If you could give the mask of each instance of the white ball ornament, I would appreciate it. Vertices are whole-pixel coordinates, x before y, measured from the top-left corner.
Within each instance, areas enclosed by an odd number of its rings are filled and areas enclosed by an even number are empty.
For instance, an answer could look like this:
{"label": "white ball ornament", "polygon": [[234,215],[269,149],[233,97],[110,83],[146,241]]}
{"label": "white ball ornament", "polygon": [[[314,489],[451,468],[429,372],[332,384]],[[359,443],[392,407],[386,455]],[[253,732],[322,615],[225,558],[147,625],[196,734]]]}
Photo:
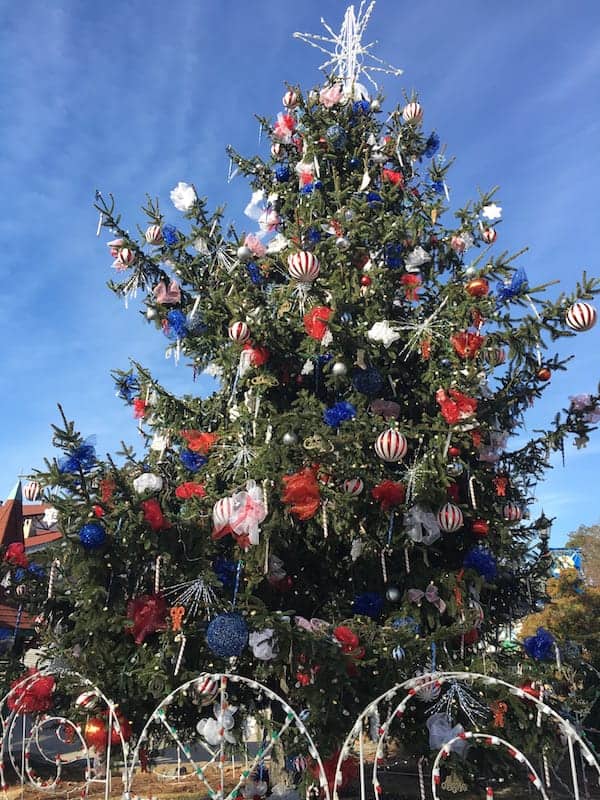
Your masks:
{"label": "white ball ornament", "polygon": [[464,523],[464,519],[463,514],[459,507],[451,503],[447,503],[439,510],[437,517],[441,530],[447,533],[451,533],[456,531],[462,527]]}
{"label": "white ball ornament", "polygon": [[375,99],[371,101],[370,106],[371,111],[375,112],[379,112],[381,109],[381,104],[379,100]]}
{"label": "white ball ornament", "polygon": [[504,505],[503,511],[503,515],[504,519],[510,522],[517,522],[521,520],[523,515],[522,509],[515,502],[509,502]]}
{"label": "white ball ornament", "polygon": [[163,242],[163,237],[161,229],[159,225],[155,224],[149,226],[146,230],[145,234],[145,238],[147,243],[153,245],[157,245]]}
{"label": "white ball ornament", "polygon": [[240,261],[245,262],[250,261],[252,257],[252,252],[247,246],[243,245],[238,248],[237,252],[237,256]]}
{"label": "white ball ornament", "polygon": [[577,332],[584,332],[589,330],[596,324],[597,318],[597,311],[591,304],[583,302],[577,302],[568,309],[565,319],[567,325],[573,330]]}
{"label": "white ball ornament", "polygon": [[147,492],[158,492],[162,490],[163,486],[163,479],[158,475],[151,473],[143,473],[133,481],[133,487],[137,494],[143,494]]}
{"label": "white ball ornament", "polygon": [[228,333],[229,337],[233,342],[241,344],[246,342],[250,337],[250,331],[247,324],[241,321],[238,321],[231,324],[228,329]]}
{"label": "white ball ornament", "polygon": [[41,490],[40,483],[36,481],[31,481],[26,484],[23,489],[23,494],[25,499],[31,502],[35,501],[39,498]]}
{"label": "white ball ornament", "polygon": [[348,370],[346,365],[342,362],[335,362],[332,367],[332,374],[336,377],[346,377]]}
{"label": "white ball ornament", "polygon": [[284,95],[282,99],[282,102],[285,108],[289,109],[293,109],[297,107],[299,100],[297,93],[289,89]]}
{"label": "white ball ornament", "polygon": [[423,113],[421,105],[417,102],[409,102],[404,108],[402,114],[403,118],[405,122],[420,123],[423,117]]}
{"label": "white ball ornament", "polygon": [[155,320],[158,315],[157,309],[151,306],[148,306],[146,310],[146,318],[149,320]]}
{"label": "white ball ornament", "polygon": [[401,461],[407,453],[407,441],[404,435],[393,428],[382,433],[378,436],[374,446],[377,456],[384,461],[391,463],[395,463]]}
{"label": "white ball ornament", "polygon": [[297,434],[293,431],[289,431],[283,434],[282,440],[284,445],[288,446],[292,446],[296,444],[298,440]]}
{"label": "white ball ornament", "polygon": [[348,479],[344,481],[343,486],[343,492],[352,496],[357,496],[361,494],[364,488],[364,483],[361,478],[357,477],[356,478]]}
{"label": "white ball ornament", "polygon": [[117,261],[118,261],[125,266],[129,266],[133,263],[135,259],[135,255],[134,251],[126,247],[124,247],[119,250],[117,257]]}
{"label": "white ball ornament", "polygon": [[213,507],[213,522],[215,529],[219,530],[229,524],[229,522],[233,509],[233,501],[231,497],[225,497],[216,502]]}
{"label": "white ball ornament", "polygon": [[299,251],[288,256],[288,273],[292,278],[300,283],[311,283],[318,277],[320,270],[319,262],[317,258],[313,253],[305,251]]}

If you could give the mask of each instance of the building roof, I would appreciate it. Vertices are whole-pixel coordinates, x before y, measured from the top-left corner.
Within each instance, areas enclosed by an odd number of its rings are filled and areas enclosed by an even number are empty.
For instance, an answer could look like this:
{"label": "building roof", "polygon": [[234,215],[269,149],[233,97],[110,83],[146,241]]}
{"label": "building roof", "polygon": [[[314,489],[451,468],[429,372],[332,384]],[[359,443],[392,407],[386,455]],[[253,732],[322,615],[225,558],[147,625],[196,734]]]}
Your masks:
{"label": "building roof", "polygon": [[63,538],[63,535],[61,531],[53,530],[55,531],[39,531],[35,532],[24,540],[25,551],[31,550],[51,544]]}
{"label": "building roof", "polygon": [[0,508],[0,546],[7,546],[16,542],[23,542],[23,531],[22,496],[21,483],[19,480],[10,494]]}
{"label": "building roof", "polygon": [[49,504],[43,503],[39,503],[35,504],[23,504],[22,509],[23,517],[27,518],[32,517],[39,516],[43,515],[46,510],[51,507]]}
{"label": "building roof", "polygon": [[23,610],[19,615],[19,608],[4,603],[0,605],[0,628],[15,628],[17,623],[17,618],[19,621],[19,630],[23,629],[30,630],[34,629],[35,625],[35,618]]}

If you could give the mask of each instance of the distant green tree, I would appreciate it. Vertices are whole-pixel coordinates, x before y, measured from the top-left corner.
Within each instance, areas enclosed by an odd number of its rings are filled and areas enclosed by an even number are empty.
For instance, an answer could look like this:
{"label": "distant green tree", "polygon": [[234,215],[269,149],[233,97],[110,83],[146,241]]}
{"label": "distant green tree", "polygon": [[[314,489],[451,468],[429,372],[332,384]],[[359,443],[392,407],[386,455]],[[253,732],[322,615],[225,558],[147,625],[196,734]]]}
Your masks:
{"label": "distant green tree", "polygon": [[581,549],[584,559],[584,570],[586,582],[591,586],[600,587],[600,523],[589,526],[580,525],[578,529],[570,534],[567,543],[567,547],[577,547]]}

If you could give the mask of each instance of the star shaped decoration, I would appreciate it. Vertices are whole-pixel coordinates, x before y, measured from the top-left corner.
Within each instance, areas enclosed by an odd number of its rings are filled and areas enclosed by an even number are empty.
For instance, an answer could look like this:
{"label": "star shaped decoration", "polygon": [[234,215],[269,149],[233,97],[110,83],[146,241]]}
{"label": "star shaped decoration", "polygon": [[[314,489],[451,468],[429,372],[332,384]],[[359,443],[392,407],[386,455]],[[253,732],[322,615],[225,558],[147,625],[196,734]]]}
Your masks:
{"label": "star shaped decoration", "polygon": [[379,72],[398,76],[402,74],[402,70],[387,64],[370,52],[376,42],[363,44],[363,36],[375,5],[375,0],[366,5],[366,1],[362,0],[357,15],[352,4],[346,10],[340,31],[338,34],[321,17],[321,23],[330,36],[295,32],[293,36],[326,54],[328,58],[319,68],[343,80],[347,87],[357,85],[358,79],[363,74],[377,90],[378,86],[370,73]]}
{"label": "star shaped decoration", "polygon": [[482,209],[482,216],[487,219],[491,221],[497,220],[501,218],[503,208],[494,203],[486,205]]}

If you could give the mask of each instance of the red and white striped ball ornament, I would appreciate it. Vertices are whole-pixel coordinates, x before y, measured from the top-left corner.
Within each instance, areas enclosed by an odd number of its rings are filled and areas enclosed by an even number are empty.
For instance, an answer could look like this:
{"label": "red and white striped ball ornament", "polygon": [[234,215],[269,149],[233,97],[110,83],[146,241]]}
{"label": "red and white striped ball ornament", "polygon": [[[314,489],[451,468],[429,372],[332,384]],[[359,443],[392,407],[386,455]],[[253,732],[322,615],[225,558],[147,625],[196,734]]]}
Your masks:
{"label": "red and white striped ball ornament", "polygon": [[213,522],[215,530],[220,530],[227,526],[229,523],[233,509],[233,502],[231,497],[226,497],[216,501],[213,507]]}
{"label": "red and white striped ball ornament", "polygon": [[135,255],[134,251],[126,247],[124,247],[118,250],[117,261],[118,261],[125,266],[131,265],[135,259]]}
{"label": "red and white striped ball ornament", "polygon": [[451,533],[455,532],[463,526],[464,522],[463,513],[459,507],[452,503],[448,502],[439,510],[437,517],[441,530],[447,533]]}
{"label": "red and white striped ball ornament", "polygon": [[364,488],[364,483],[362,479],[358,477],[345,480],[343,484],[343,491],[347,494],[354,496],[360,495]]}
{"label": "red and white striped ball ornament", "polygon": [[203,672],[196,680],[194,686],[197,700],[202,706],[212,702],[219,688],[218,682],[209,674]]}
{"label": "red and white striped ball ornament", "polygon": [[568,309],[565,319],[567,325],[576,332],[584,332],[589,330],[596,324],[597,318],[597,312],[595,308],[588,303],[582,302],[577,302]]}
{"label": "red and white striped ball ornament", "polygon": [[482,236],[484,243],[491,244],[495,242],[497,238],[497,232],[494,228],[490,227],[486,228],[482,231]]}
{"label": "red and white striped ball ornament", "polygon": [[501,347],[496,348],[490,348],[486,350],[484,355],[487,362],[490,366],[494,367],[502,365],[506,359],[506,350]]}
{"label": "red and white striped ball ornament", "polygon": [[274,142],[271,146],[271,153],[272,157],[277,159],[278,158],[282,155],[282,146],[280,142]]}
{"label": "red and white striped ball ornament", "polygon": [[404,108],[402,114],[404,121],[406,122],[421,123],[423,116],[423,111],[421,105],[417,102],[409,102]]}
{"label": "red and white striped ball ornament", "polygon": [[523,515],[522,509],[515,502],[509,502],[504,505],[503,510],[503,515],[504,519],[510,522],[517,522],[521,520]]}
{"label": "red and white striped ball ornament", "polygon": [[26,500],[31,501],[37,500],[40,495],[41,489],[40,483],[36,481],[31,481],[26,484],[23,489],[23,494]]}
{"label": "red and white striped ball ornament", "polygon": [[75,701],[75,706],[88,710],[92,710],[97,706],[99,701],[99,697],[97,691],[86,691],[79,695]]}
{"label": "red and white striped ball ornament", "polygon": [[288,274],[295,280],[302,283],[311,283],[318,277],[320,270],[319,261],[315,255],[306,251],[299,251],[288,256]]}
{"label": "red and white striped ball ornament", "polygon": [[231,324],[228,329],[229,338],[236,343],[245,343],[250,337],[250,332],[247,323],[240,321]]}
{"label": "red and white striped ball ornament", "polygon": [[285,108],[289,109],[293,109],[297,107],[299,100],[298,96],[296,92],[289,89],[284,95],[282,99],[282,102]]}
{"label": "red and white striped ball ornament", "polygon": [[374,446],[377,456],[384,461],[392,463],[398,462],[402,460],[406,454],[407,450],[407,441],[404,435],[393,429],[382,432],[378,437]]}
{"label": "red and white striped ball ornament", "polygon": [[145,238],[148,244],[155,245],[160,244],[163,240],[162,232],[160,226],[156,224],[149,226],[146,230],[145,234]]}

